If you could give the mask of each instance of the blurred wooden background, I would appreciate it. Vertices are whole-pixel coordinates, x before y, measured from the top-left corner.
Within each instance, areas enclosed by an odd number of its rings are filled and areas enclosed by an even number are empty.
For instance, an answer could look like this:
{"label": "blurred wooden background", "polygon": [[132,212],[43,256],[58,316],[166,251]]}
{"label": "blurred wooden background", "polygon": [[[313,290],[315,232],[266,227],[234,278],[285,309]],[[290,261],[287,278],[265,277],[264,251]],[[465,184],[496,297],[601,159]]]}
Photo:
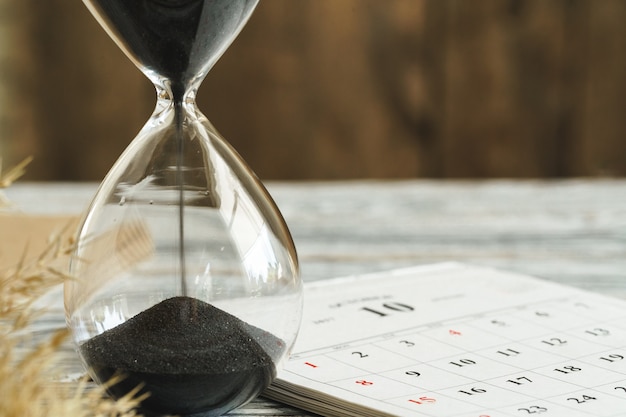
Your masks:
{"label": "blurred wooden background", "polygon": [[[403,178],[624,176],[626,167],[626,0],[262,0],[247,27],[206,78],[198,97],[199,107],[263,179]],[[34,180],[99,180],[149,117],[156,100],[152,86],[106,35],[79,0],[0,0],[0,152],[7,165],[34,154],[27,178]]]}

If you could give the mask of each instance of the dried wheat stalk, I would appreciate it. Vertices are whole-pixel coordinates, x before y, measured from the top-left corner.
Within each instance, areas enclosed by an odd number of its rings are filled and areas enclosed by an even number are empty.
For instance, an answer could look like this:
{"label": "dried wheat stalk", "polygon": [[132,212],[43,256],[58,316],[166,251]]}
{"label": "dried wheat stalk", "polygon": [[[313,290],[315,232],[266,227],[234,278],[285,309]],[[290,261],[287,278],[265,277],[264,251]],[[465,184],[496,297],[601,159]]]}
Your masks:
{"label": "dried wheat stalk", "polygon": [[[23,345],[29,342],[23,331],[40,312],[33,307],[35,301],[53,287],[60,284],[68,277],[62,272],[51,266],[62,257],[69,255],[73,242],[63,242],[59,237],[52,240],[45,251],[33,261],[17,260],[14,267],[0,272],[0,392],[2,396],[0,403],[0,417],[129,417],[138,415],[135,408],[143,398],[135,398],[137,390],[116,401],[105,396],[106,386],[88,390],[86,381],[81,381],[78,385],[54,382],[54,370],[59,348],[67,336],[67,330],[61,330],[55,333],[47,340],[32,347],[24,353]],[[0,174],[0,188],[6,188],[21,175],[30,160],[26,160],[5,174]],[[2,206],[2,198],[0,194],[0,206]],[[115,379],[108,384],[115,384]],[[0,238],[11,239],[0,235]]]}

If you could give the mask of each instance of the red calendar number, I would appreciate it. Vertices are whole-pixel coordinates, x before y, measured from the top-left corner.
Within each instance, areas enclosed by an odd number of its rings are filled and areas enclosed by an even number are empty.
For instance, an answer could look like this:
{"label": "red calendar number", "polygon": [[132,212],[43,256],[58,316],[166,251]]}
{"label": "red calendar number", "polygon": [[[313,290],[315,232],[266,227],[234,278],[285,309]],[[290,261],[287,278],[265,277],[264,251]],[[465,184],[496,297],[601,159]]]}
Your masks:
{"label": "red calendar number", "polygon": [[368,386],[373,385],[373,382],[365,380],[357,380],[356,383],[364,386]]}
{"label": "red calendar number", "polygon": [[317,368],[317,365],[313,364],[309,362],[305,362],[305,366],[306,365],[313,368]]}
{"label": "red calendar number", "polygon": [[429,397],[423,396],[418,399],[412,399],[408,400],[409,402],[421,405],[422,404],[432,403],[436,402],[436,399]]}
{"label": "red calendar number", "polygon": [[462,333],[458,331],[451,329],[450,328],[449,333],[450,335],[454,336],[458,336],[462,335]]}

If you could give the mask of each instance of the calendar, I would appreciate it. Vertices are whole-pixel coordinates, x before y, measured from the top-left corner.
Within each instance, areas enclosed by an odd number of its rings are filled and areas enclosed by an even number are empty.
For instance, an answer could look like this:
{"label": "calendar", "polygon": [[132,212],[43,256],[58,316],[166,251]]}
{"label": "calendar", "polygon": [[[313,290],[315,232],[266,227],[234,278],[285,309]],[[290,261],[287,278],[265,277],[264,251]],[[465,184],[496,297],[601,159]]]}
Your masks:
{"label": "calendar", "polygon": [[265,396],[326,416],[488,417],[515,416],[609,417],[626,416],[626,301],[612,298],[527,276],[464,264],[446,263],[318,282],[306,286],[302,327],[291,356]]}

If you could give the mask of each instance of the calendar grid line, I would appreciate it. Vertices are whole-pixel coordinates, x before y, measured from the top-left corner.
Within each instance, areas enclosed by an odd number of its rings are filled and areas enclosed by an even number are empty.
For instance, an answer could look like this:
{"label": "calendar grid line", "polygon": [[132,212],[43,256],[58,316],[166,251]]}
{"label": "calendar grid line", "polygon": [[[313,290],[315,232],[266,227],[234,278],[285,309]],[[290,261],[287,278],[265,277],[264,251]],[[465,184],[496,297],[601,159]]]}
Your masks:
{"label": "calendar grid line", "polygon": [[[519,343],[525,346],[527,341],[538,338],[514,339],[505,337],[506,345],[499,345],[495,344],[488,347],[495,349],[499,347],[508,346],[512,344]],[[470,378],[471,381],[475,383],[483,384],[488,387],[500,388],[513,393],[517,393],[515,390],[505,387],[499,387],[488,381],[483,378]],[[530,369],[515,365],[507,364],[507,366],[510,366],[520,371],[530,372],[532,374],[536,374],[535,370],[540,368]],[[465,352],[486,359],[494,360],[490,358],[480,353],[485,349],[478,349],[474,351],[468,350]],[[372,374],[365,368],[354,367],[364,372],[356,377],[366,377]],[[535,395],[523,394],[531,400],[540,400],[542,395]],[[587,389],[594,391],[585,385],[571,384],[577,389]],[[453,324],[465,324],[473,319],[470,317]],[[415,386],[416,393],[422,391],[429,391],[419,386]],[[439,390],[434,390],[438,395],[442,395],[449,398],[453,398],[443,393]],[[383,346],[378,347],[391,353],[398,353]],[[427,337],[445,344],[449,344],[436,339],[435,339],[427,335],[422,335],[423,337]],[[561,380],[547,375],[543,375],[548,378],[560,382]],[[448,388],[460,388],[464,386],[463,384],[459,384]],[[407,367],[398,367],[387,371],[401,370]],[[581,358],[573,357],[570,361],[582,361]],[[555,360],[554,362],[549,363],[550,366],[554,366],[560,362]],[[358,348],[364,345],[362,344],[356,344],[353,346],[348,347]],[[418,326],[432,330],[433,326]],[[410,355],[399,354],[410,359],[413,359]],[[415,333],[406,333],[402,336],[410,336]],[[443,360],[453,358],[452,356],[441,358]],[[333,381],[329,381],[331,384],[342,379],[338,379]],[[497,362],[506,363],[505,361],[496,359]],[[426,364],[428,363],[419,361],[419,364]],[[504,377],[515,374],[508,374],[501,377]],[[382,401],[387,401],[390,399],[386,398]],[[548,335],[551,333],[546,333],[544,334]],[[448,345],[454,346],[452,343]],[[344,345],[342,348],[346,348]],[[560,358],[562,364],[562,358]],[[572,328],[577,328],[573,326]],[[379,339],[375,337],[374,339]]]}
{"label": "calendar grid line", "polygon": [[[506,337],[505,338],[506,345],[493,345],[488,347],[494,349],[499,347],[506,346],[512,344],[519,343],[526,346],[526,342],[534,338],[518,339],[514,339]],[[500,387],[493,384],[487,380],[483,378],[470,378],[473,382],[483,384],[488,387],[500,388],[513,393],[518,393],[512,389],[504,387]],[[531,369],[509,364],[507,365],[515,368],[520,371],[530,372],[531,374],[535,374],[535,370],[540,368]],[[487,357],[480,353],[483,349],[478,349],[473,351],[469,350],[465,353],[470,353],[482,358],[489,359],[493,359]],[[541,400],[543,396],[539,395],[534,395],[524,394],[531,400]],[[356,367],[364,372],[358,377],[366,377],[372,373],[366,369]],[[586,389],[591,391],[595,391],[594,390],[584,385],[573,384],[578,390],[582,389]],[[459,321],[453,324],[467,323],[471,321],[473,317],[469,317]],[[432,391],[433,392],[438,394],[438,395],[453,399],[455,397],[451,397],[443,393],[439,390]],[[421,391],[429,391],[418,386],[415,386],[417,394]],[[575,357],[570,359],[573,361],[582,361],[582,357],[586,357],[590,355],[586,355],[579,358]],[[428,329],[432,329],[434,326],[418,326],[417,329],[422,328]],[[348,346],[350,347],[357,348],[363,346],[363,344],[356,344],[353,346]],[[449,388],[460,388],[464,386],[463,383]],[[547,378],[552,379],[558,382],[562,382],[557,378],[546,376]],[[380,346],[379,347],[389,352],[398,353]],[[560,361],[550,362],[550,366],[556,365]],[[414,333],[404,332],[408,334],[403,334],[403,336],[410,336]],[[394,369],[390,369],[390,371],[403,369],[403,367],[399,367]],[[567,395],[577,391],[572,391],[562,394]],[[496,361],[503,363],[507,363],[505,361],[496,359]],[[400,355],[413,359],[408,355],[404,355],[400,353]],[[453,357],[453,356],[441,358],[442,359],[449,359]],[[423,337],[428,337],[433,340],[437,340],[427,335]],[[426,364],[429,362],[421,362],[420,360],[419,364]],[[387,398],[382,400],[388,402],[389,398]],[[515,374],[502,375],[504,377]],[[330,381],[331,383],[341,380],[339,379],[334,381]],[[552,333],[546,333],[543,335],[548,335]],[[376,336],[372,339],[378,339]],[[538,305],[544,304],[539,302]],[[573,326],[572,325],[572,329],[577,327]],[[440,343],[448,344],[448,343],[444,342]],[[453,344],[449,344],[451,346],[455,346]],[[346,345],[341,348],[346,348]],[[551,330],[549,327],[546,329]],[[391,397],[392,399],[397,397]],[[461,415],[462,413],[457,414]],[[549,402],[551,401],[545,400]],[[573,409],[575,408],[569,407]]]}
{"label": "calendar grid line", "polygon": [[[604,415],[601,417],[623,417],[623,412],[619,414]],[[591,393],[595,393],[595,395],[601,394],[600,393],[600,392],[593,389],[589,389],[588,392]],[[566,407],[572,410],[579,411],[572,405],[566,405]],[[549,398],[546,401],[553,404],[557,405],[559,404],[555,402]],[[570,395],[576,393],[574,392],[570,392],[572,393],[568,393],[565,395]]]}
{"label": "calendar grid line", "polygon": [[[578,386],[579,390],[562,393],[562,395],[570,395],[581,390],[582,389],[587,390],[592,393],[597,392],[595,389],[585,386]],[[532,400],[543,400],[552,403],[549,399],[543,399],[542,396],[534,396],[526,394]],[[496,387],[497,388],[501,388],[494,385],[486,381],[482,380],[476,380],[476,382],[481,382],[488,386]],[[433,392],[443,396],[454,399],[438,390],[432,391]],[[387,399],[383,399],[387,402],[392,399],[397,398],[403,398],[401,397],[392,397]],[[457,413],[449,416],[452,417],[463,414],[465,413]],[[516,392],[515,391],[505,388],[504,389],[512,392]],[[523,405],[524,403],[513,404],[515,405]],[[573,407],[567,407],[573,410],[576,409]],[[463,385],[458,385],[460,386],[450,388],[460,387]],[[554,403],[552,404],[558,405],[558,403]],[[615,416],[620,417],[616,414]],[[503,411],[497,410],[499,412]]]}
{"label": "calendar grid line", "polygon": [[[498,286],[507,286],[506,279],[495,272],[491,283],[486,277],[480,286],[472,286],[462,296],[450,301],[449,307],[439,315],[426,315],[418,325],[406,325],[415,319],[415,309],[402,298],[397,298],[390,292],[383,303],[375,305],[365,296],[365,306],[349,304],[350,320],[362,316],[361,310],[374,321],[372,333],[366,336],[364,331],[350,333],[351,338],[343,337],[345,320],[333,323],[340,337],[321,347],[309,348],[320,344],[303,345],[287,364],[284,377],[313,387],[321,393],[327,392],[357,404],[380,404],[381,411],[395,406],[407,411],[395,414],[430,417],[465,417],[490,414],[489,410],[499,416],[519,417],[533,412],[548,417],[613,417],[621,415],[614,410],[626,410],[626,327],[620,321],[626,318],[626,303],[599,295],[536,281],[526,282],[515,276],[514,290],[505,293]],[[408,280],[400,280],[398,294],[411,293]],[[462,292],[462,284],[468,281],[460,272],[454,294]],[[333,310],[318,315],[326,318],[338,313]],[[624,393],[613,390],[623,385]],[[468,304],[476,300],[482,300],[475,305]],[[394,322],[390,328],[382,325]]]}
{"label": "calendar grid line", "polygon": [[[528,305],[522,304],[496,309],[482,312],[469,316],[458,316],[447,318],[444,320],[440,320],[400,329],[393,332],[380,334],[351,340],[349,343],[339,343],[335,345],[326,346],[319,348],[294,352],[291,356],[290,360],[296,359],[302,356],[308,356],[319,351],[331,351],[337,349],[341,349],[349,346],[367,343],[375,339],[386,338],[390,338],[409,333],[421,328],[429,329],[442,327],[444,323],[456,322],[486,315],[502,311],[515,311],[521,309],[525,309]],[[546,300],[542,300],[531,304],[541,304],[547,302],[559,301],[564,299],[564,297],[559,297]]]}

